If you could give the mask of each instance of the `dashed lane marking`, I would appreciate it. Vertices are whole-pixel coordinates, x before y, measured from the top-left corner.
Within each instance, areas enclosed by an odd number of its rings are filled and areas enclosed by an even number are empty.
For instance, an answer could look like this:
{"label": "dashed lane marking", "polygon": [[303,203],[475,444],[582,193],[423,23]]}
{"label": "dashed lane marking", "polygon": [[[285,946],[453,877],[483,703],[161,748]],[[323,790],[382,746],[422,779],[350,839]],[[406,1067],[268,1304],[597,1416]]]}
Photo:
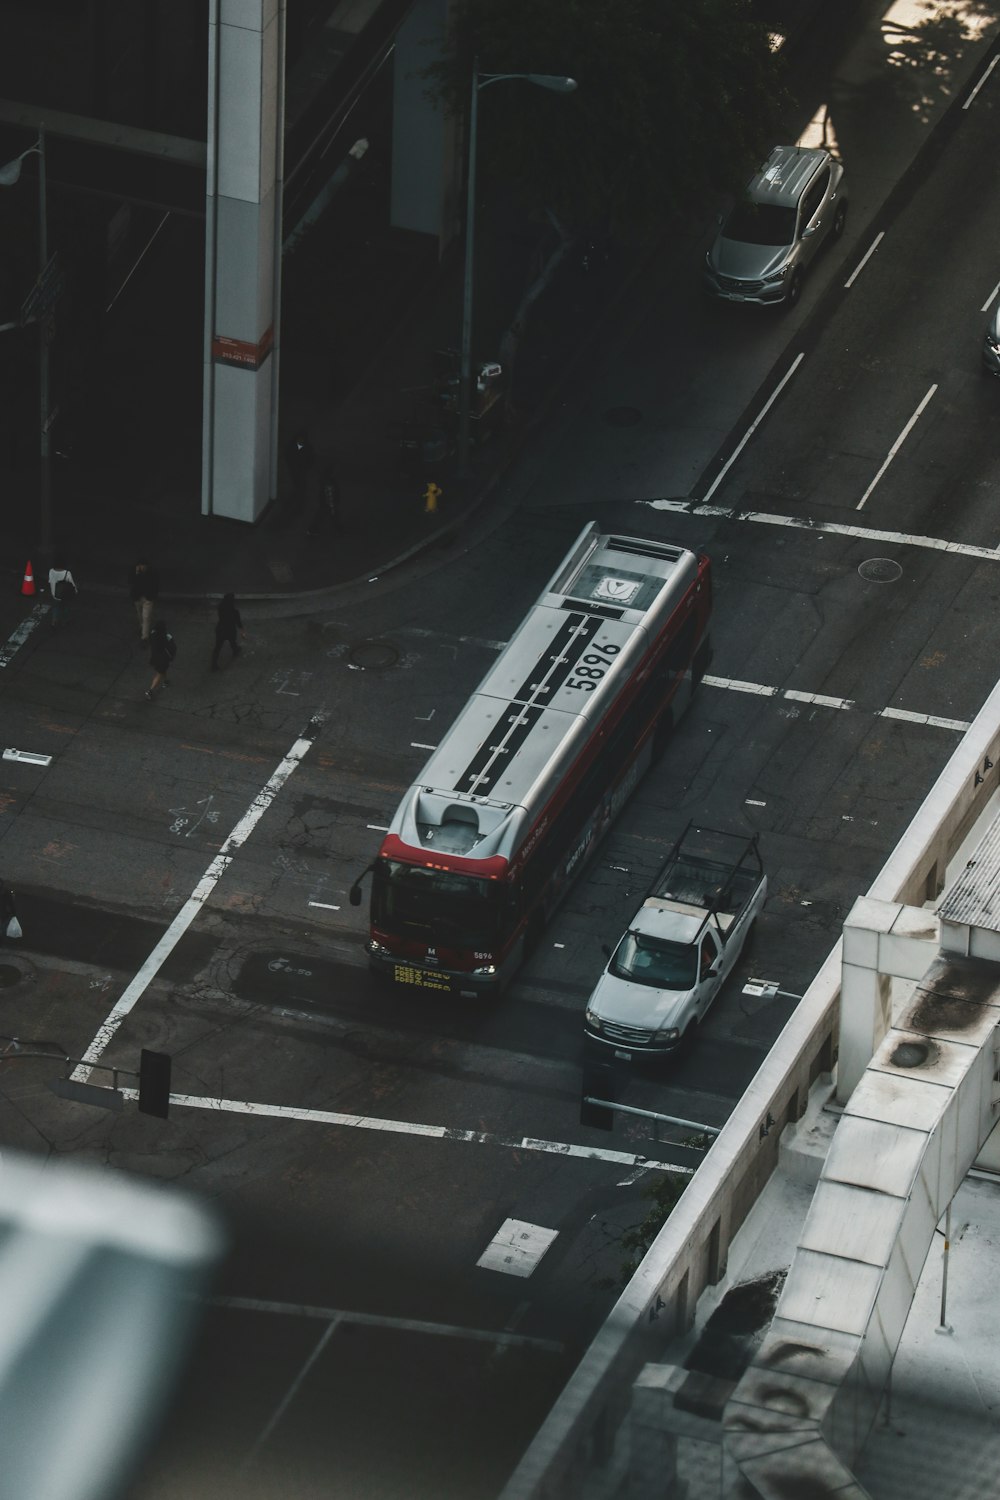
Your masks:
{"label": "dashed lane marking", "polygon": [[[854,700],[829,695],[809,693],[791,689],[781,689],[760,683],[725,678],[707,674],[701,679],[704,685],[728,691],[765,697],[779,697],[796,702],[843,711],[858,711]],[[899,720],[915,724],[965,733],[971,726],[971,721],[967,721],[925,714],[889,707],[873,710],[873,716]]]}
{"label": "dashed lane marking", "polygon": [[886,231],[880,231],[866,252],[844,284],[845,289],[849,290],[871,257],[876,251]]}
{"label": "dashed lane marking", "polygon": [[804,358],[804,353],[800,352],[796,356],[791,365],[763,405],[760,411],[748,428],[733,451],[724,463],[703,497],[706,502],[723,481],[728,472],[747,444],[788,382],[792,377]]}
{"label": "dashed lane marking", "polygon": [[971,721],[965,721],[921,714],[905,710],[887,707],[879,711],[878,716],[965,733],[971,728]]}
{"label": "dashed lane marking", "polygon": [[971,105],[997,65],[1000,61],[1000,57],[994,56],[981,77],[977,82],[962,105],[963,111],[968,110]]}
{"label": "dashed lane marking", "polygon": [[885,474],[913,428],[938,389],[938,384],[934,383],[930,387],[891,447],[885,459],[856,506],[856,510],[861,510]]}

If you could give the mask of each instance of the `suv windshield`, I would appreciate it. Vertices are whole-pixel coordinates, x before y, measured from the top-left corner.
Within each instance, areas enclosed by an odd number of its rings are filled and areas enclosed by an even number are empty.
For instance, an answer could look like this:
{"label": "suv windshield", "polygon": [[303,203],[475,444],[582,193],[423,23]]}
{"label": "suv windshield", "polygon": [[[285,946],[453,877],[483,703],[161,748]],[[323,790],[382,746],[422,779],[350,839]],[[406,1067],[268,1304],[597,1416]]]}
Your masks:
{"label": "suv windshield", "polygon": [[723,227],[722,234],[727,239],[756,245],[780,247],[790,245],[795,237],[796,212],[794,208],[770,204],[759,205],[749,201],[741,201],[733,208]]}
{"label": "suv windshield", "polygon": [[652,939],[631,931],[625,935],[614,955],[610,967],[610,972],[620,978],[655,987],[688,991],[697,983],[697,949],[695,945]]}

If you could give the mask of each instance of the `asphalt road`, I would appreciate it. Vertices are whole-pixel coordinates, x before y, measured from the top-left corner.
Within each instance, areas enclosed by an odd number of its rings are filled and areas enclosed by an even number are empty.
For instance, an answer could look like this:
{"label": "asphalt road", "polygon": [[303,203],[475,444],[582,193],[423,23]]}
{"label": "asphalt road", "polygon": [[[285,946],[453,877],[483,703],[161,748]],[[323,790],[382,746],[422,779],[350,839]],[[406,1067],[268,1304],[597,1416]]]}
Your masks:
{"label": "asphalt road", "polygon": [[[210,674],[211,620],[193,611],[170,621],[181,647],[170,692],[146,704],[147,669],[127,601],[82,597],[70,625],[55,632],[41,613],[0,670],[4,744],[53,756],[49,767],[0,761],[3,872],[22,889],[23,950],[0,957],[0,1032],[54,1040],[78,1058],[103,1034],[102,1062],[133,1068],[142,1045],[173,1055],[172,1119],[105,1114],[51,1095],[48,1065],[11,1056],[0,1062],[0,1136],[6,1143],[184,1183],[219,1208],[233,1244],[173,1418],[132,1492],[133,1500],[214,1495],[468,1500],[494,1494],[613,1299],[625,1231],[644,1216],[653,1161],[686,1159],[628,1116],[609,1135],[579,1125],[582,1004],[669,839],[691,818],[759,833],[772,891],[756,939],[682,1067],[620,1077],[624,1102],[719,1126],[807,984],[995,679],[992,627],[997,587],[996,386],[978,372],[983,307],[997,281],[997,208],[981,190],[981,163],[996,155],[995,82],[905,183],[877,228],[823,257],[792,319],[704,306],[696,298],[698,251],[684,287],[664,265],[635,287],[608,345],[518,471],[479,535],[309,619],[248,614],[250,641],[239,663]],[[377,991],[363,968],[363,915],[346,899],[406,786],[584,523],[591,519],[708,548],[716,571],[715,657],[710,680],[502,1005],[480,1009]],[[507,1219],[556,1233],[530,1276],[476,1264]],[[766,1003],[741,994],[751,972],[776,981],[787,995]],[[22,600],[0,600],[0,637],[8,641],[26,615]],[[116,1000],[138,989],[134,1005],[111,1036],[101,1031]],[[885,234],[848,292],[843,284],[880,228]],[[753,438],[738,444],[777,392]]]}

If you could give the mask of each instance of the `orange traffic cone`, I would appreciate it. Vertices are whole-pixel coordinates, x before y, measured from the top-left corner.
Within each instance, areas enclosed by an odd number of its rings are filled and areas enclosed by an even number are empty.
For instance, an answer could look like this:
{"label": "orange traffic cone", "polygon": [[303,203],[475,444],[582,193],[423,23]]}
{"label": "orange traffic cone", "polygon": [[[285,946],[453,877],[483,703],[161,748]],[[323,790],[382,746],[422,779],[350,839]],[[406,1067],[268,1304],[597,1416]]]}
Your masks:
{"label": "orange traffic cone", "polygon": [[21,594],[27,596],[33,596],[36,591],[31,561],[27,560],[21,591]]}

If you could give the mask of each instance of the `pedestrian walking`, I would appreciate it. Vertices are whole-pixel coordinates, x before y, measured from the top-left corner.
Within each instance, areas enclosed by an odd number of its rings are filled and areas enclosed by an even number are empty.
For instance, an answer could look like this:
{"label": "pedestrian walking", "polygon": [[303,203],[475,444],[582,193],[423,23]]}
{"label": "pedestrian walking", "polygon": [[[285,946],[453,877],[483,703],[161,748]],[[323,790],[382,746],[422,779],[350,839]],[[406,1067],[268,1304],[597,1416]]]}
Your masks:
{"label": "pedestrian walking", "polygon": [[237,643],[237,632],[241,641],[246,641],[246,634],[238,607],[233,593],[226,593],[218,605],[215,632],[215,645],[211,659],[211,670],[218,670],[220,650],[224,644],[229,644],[233,658],[240,656],[242,647]]}
{"label": "pedestrian walking", "polygon": [[70,606],[78,591],[71,571],[65,567],[63,558],[57,555],[54,565],[49,571],[49,588],[53,603],[51,624],[56,627],[66,616]]}
{"label": "pedestrian walking", "polygon": [[13,889],[0,881],[0,941],[20,939],[23,935],[21,925],[18,919]]}
{"label": "pedestrian walking", "polygon": [[129,576],[130,597],[134,604],[139,624],[141,638],[144,643],[149,641],[153,610],[159,595],[159,576],[157,570],[152,567],[147,560],[141,559],[134,566]]}
{"label": "pedestrian walking", "polygon": [[308,535],[315,536],[331,531],[338,535],[342,529],[341,520],[341,492],[340,485],[333,462],[326,464],[321,481],[320,494],[314,517],[308,529]]}
{"label": "pedestrian walking", "polygon": [[305,428],[300,428],[290,440],[285,449],[285,458],[292,481],[292,505],[297,510],[301,509],[307,497],[309,478],[315,464],[315,454]]}
{"label": "pedestrian walking", "polygon": [[176,655],[176,644],[164,621],[157,621],[152,627],[149,637],[150,651],[150,663],[154,670],[154,675],[150,686],[145,693],[146,699],[152,701],[155,692],[160,688],[170,687],[167,675],[171,664]]}

